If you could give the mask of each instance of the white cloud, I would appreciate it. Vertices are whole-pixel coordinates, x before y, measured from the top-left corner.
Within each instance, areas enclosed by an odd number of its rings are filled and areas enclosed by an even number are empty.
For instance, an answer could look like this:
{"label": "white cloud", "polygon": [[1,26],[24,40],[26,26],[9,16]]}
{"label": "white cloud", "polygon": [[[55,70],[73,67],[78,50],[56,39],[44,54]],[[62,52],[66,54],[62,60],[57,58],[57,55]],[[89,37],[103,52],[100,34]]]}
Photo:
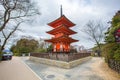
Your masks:
{"label": "white cloud", "polygon": [[51,30],[50,26],[47,25],[47,23],[48,23],[58,18],[59,18],[60,14],[60,6],[62,3],[63,9],[63,14],[74,23],[77,25],[73,28],[72,28],[73,30],[78,32],[78,34],[73,35],[73,38],[80,40],[79,42],[73,44],[78,44],[83,45],[88,48],[93,47],[94,44],[84,38],[84,34],[78,29],[82,29],[84,25],[85,25],[87,21],[95,19],[102,19],[105,24],[106,25],[108,21],[110,21],[116,12],[120,9],[120,4],[119,6],[120,0],[33,0],[37,2],[37,4],[36,4],[40,10],[41,11],[41,15],[39,17],[35,17],[34,20],[33,24],[25,24],[21,25],[21,27],[24,31],[24,33],[22,32],[19,33],[19,35],[21,34],[25,35],[29,34],[30,35],[42,37],[47,38],[51,38],[49,37],[51,36],[44,32]]}

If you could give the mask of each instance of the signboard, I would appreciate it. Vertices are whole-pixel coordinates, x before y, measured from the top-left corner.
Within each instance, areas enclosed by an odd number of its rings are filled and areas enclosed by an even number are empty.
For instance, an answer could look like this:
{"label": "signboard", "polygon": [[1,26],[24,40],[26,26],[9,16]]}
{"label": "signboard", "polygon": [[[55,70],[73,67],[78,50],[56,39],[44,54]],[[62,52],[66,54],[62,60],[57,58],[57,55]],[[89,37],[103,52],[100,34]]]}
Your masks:
{"label": "signboard", "polygon": [[115,31],[115,41],[119,43],[120,43],[120,29],[119,29]]}

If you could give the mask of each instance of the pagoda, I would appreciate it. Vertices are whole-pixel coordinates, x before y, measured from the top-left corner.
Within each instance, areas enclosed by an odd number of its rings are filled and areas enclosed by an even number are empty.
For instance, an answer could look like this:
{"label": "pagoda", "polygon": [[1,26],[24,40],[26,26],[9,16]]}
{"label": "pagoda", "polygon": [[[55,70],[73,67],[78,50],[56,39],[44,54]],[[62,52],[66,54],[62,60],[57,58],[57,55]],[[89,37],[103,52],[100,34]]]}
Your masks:
{"label": "pagoda", "polygon": [[47,33],[52,35],[55,36],[50,39],[44,41],[52,43],[53,47],[53,52],[70,52],[70,44],[74,42],[77,42],[79,40],[76,40],[70,37],[70,35],[72,35],[78,33],[70,29],[72,27],[76,25],[72,22],[62,14],[62,6],[61,9],[61,16],[57,19],[47,24],[53,28],[52,30],[47,32]]}

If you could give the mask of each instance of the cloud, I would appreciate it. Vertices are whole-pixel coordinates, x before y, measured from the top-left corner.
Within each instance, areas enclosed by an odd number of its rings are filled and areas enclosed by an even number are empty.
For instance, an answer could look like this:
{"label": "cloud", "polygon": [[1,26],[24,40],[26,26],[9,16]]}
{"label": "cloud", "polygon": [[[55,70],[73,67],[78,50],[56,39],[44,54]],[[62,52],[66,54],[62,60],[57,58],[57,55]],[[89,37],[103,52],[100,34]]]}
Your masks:
{"label": "cloud", "polygon": [[82,29],[83,29],[85,24],[90,20],[98,20],[98,19],[103,21],[104,25],[107,26],[107,22],[110,21],[115,14],[120,8],[120,4],[119,6],[120,0],[33,0],[37,3],[36,6],[40,9],[41,15],[39,17],[35,17],[34,20],[33,24],[25,24],[21,25],[21,27],[24,31],[24,33],[22,32],[18,33],[20,36],[21,34],[25,35],[29,34],[29,35],[42,37],[47,38],[51,38],[49,37],[51,36],[44,32],[51,30],[52,28],[46,24],[60,17],[60,6],[62,3],[63,9],[63,14],[74,23],[77,25],[73,28],[72,29],[77,32],[79,33],[74,35],[73,34],[73,38],[80,40],[79,42],[73,44],[85,45],[84,46],[88,48],[95,46],[94,45],[94,43],[92,43],[85,38],[85,34],[80,31]]}

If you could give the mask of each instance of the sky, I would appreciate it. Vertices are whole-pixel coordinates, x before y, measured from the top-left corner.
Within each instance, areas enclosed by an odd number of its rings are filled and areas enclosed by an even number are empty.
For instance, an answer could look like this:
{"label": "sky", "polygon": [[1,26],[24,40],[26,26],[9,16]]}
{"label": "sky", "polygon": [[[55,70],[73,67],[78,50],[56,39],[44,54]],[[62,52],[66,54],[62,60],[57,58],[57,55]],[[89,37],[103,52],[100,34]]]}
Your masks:
{"label": "sky", "polygon": [[108,21],[111,21],[112,18],[119,9],[120,11],[120,0],[34,0],[32,1],[36,2],[36,7],[40,9],[39,10],[41,13],[41,15],[33,18],[34,19],[32,23],[22,24],[20,28],[24,31],[16,33],[20,36],[23,35],[30,35],[36,37],[34,38],[39,38],[50,39],[51,37],[52,36],[46,33],[46,32],[51,30],[52,28],[49,26],[47,24],[55,20],[60,17],[60,5],[62,5],[63,10],[63,14],[70,20],[74,23],[77,24],[72,28],[71,29],[77,32],[79,33],[73,35],[72,38],[79,40],[79,42],[76,42],[71,45],[82,45],[86,47],[84,48],[90,48],[96,45],[85,37],[88,36],[81,31],[84,27],[85,24],[90,20],[101,20],[107,28],[108,27],[109,27]]}

